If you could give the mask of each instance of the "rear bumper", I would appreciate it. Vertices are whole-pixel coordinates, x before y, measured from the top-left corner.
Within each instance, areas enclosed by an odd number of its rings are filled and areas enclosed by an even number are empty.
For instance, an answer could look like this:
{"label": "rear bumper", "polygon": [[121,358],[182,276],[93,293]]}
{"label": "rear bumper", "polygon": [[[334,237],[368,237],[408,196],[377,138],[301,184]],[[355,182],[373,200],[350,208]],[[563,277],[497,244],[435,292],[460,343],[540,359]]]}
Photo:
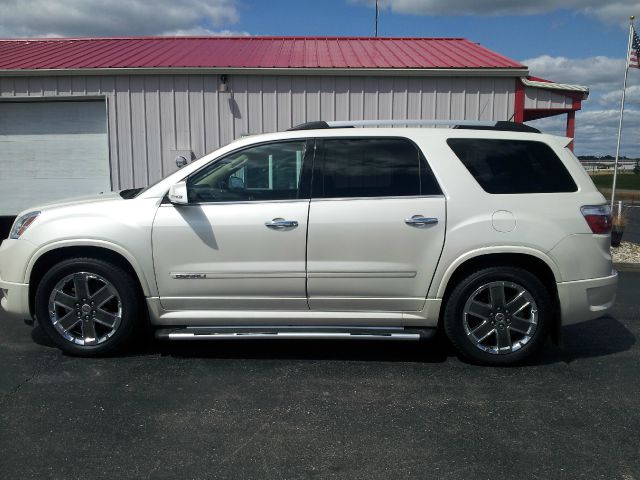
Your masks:
{"label": "rear bumper", "polygon": [[29,304],[29,284],[15,283],[5,281],[0,278],[0,306],[2,310],[10,315],[10,316],[23,319],[30,319]]}
{"label": "rear bumper", "polygon": [[569,325],[590,320],[606,314],[611,308],[615,302],[618,279],[618,273],[614,270],[612,275],[599,278],[575,281],[558,283],[558,294],[560,302],[562,319],[562,325]]}

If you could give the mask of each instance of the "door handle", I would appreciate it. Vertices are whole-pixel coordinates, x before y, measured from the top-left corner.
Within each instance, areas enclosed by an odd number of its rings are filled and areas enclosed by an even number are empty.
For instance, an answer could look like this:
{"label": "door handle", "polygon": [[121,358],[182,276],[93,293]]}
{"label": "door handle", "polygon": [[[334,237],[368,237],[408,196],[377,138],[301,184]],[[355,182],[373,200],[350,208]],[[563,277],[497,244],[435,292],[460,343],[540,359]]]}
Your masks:
{"label": "door handle", "polygon": [[298,222],[294,220],[287,220],[280,218],[274,218],[273,220],[265,223],[265,226],[272,229],[281,229],[294,228],[298,226]]}
{"label": "door handle", "polygon": [[405,224],[413,226],[417,226],[434,225],[438,223],[438,219],[433,217],[426,217],[419,215],[414,215],[413,217],[405,219]]}

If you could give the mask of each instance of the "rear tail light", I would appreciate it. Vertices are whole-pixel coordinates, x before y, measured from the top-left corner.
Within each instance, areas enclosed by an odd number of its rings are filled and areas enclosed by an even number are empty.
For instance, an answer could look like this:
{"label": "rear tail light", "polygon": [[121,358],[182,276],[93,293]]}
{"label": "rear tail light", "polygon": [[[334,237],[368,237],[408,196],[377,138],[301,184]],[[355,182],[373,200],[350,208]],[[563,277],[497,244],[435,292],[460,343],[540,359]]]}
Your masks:
{"label": "rear tail light", "polygon": [[581,207],[581,211],[587,223],[594,234],[607,234],[611,232],[612,227],[611,208],[607,205],[597,205],[595,206],[585,206]]}

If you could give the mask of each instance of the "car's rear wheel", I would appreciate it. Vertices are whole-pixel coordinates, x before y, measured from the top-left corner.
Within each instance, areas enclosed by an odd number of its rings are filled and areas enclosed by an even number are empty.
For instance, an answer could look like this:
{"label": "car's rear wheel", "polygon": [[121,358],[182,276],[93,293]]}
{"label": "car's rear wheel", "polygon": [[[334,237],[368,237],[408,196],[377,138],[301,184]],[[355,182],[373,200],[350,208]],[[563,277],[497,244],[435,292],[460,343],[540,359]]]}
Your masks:
{"label": "car's rear wheel", "polygon": [[537,277],[524,269],[514,267],[498,266],[483,269],[472,273],[458,283],[449,296],[445,309],[443,322],[446,334],[461,355],[474,362],[491,365],[507,365],[520,362],[540,349],[546,338],[548,329],[553,317],[553,309],[550,295],[545,287]]}
{"label": "car's rear wheel", "polygon": [[60,262],[51,268],[42,279],[37,289],[35,299],[35,311],[37,320],[50,339],[66,353],[81,356],[100,356],[113,353],[121,349],[133,335],[138,318],[138,289],[134,278],[127,272],[118,266],[108,262],[92,258],[75,258]]}

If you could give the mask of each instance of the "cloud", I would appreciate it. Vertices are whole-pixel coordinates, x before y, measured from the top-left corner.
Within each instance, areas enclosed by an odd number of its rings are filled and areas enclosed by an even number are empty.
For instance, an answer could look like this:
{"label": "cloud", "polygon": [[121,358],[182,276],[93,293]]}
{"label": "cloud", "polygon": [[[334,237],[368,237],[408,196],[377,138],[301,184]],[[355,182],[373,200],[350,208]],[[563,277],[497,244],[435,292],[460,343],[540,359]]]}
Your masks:
{"label": "cloud", "polygon": [[[576,114],[576,131],[575,138],[577,154],[614,155],[616,146],[619,117],[619,109],[598,109],[594,110],[584,110]],[[621,140],[621,154],[630,157],[640,157],[639,143],[640,111],[632,109],[625,109],[623,129]],[[565,135],[566,116],[562,115],[526,123],[540,129],[546,133],[563,136]]]}
{"label": "cloud", "polygon": [[168,36],[210,36],[231,37],[235,37],[250,36],[250,33],[245,31],[234,31],[226,29],[224,30],[213,30],[203,27],[196,27],[192,28],[186,29],[181,29],[173,31],[163,32],[163,35]]}
{"label": "cloud", "polygon": [[613,58],[602,56],[598,56],[576,59],[571,59],[563,57],[553,57],[546,54],[538,57],[522,60],[523,64],[528,66],[532,75],[550,79],[557,82],[585,85],[593,89],[610,89],[616,82],[621,83],[625,65],[624,58]]}
{"label": "cloud", "polygon": [[[574,59],[544,55],[539,57],[523,60],[522,63],[529,66],[531,74],[559,82],[587,85],[592,90],[589,99],[583,102],[583,110],[576,114],[576,152],[580,154],[615,154],[619,116],[619,110],[624,70],[624,60],[602,56]],[[640,72],[631,69],[629,73],[621,150],[623,155],[640,157]],[[565,135],[566,115],[528,122],[548,133]]]}
{"label": "cloud", "polygon": [[640,11],[640,2],[636,1],[614,1],[610,3],[601,2],[599,6],[588,7],[584,9],[584,13],[595,16],[605,22],[614,24],[617,23],[628,27],[628,22],[629,16],[634,15]]}
{"label": "cloud", "polygon": [[195,29],[215,32],[217,27],[223,27],[237,22],[239,18],[235,0],[112,0],[101,2],[86,0],[0,0],[0,36],[5,37],[86,36],[110,36],[155,35],[171,32],[188,31]]}
{"label": "cloud", "polygon": [[[617,89],[604,94],[599,98],[599,102],[603,105],[615,105],[619,106],[621,101],[622,89]],[[640,85],[633,85],[627,87],[625,102],[625,106],[640,105]]]}
{"label": "cloud", "polygon": [[[405,14],[430,15],[482,15],[486,16],[501,15],[525,15],[538,14],[565,9],[596,17],[604,21],[614,23],[625,22],[629,15],[640,11],[640,0],[613,0],[605,4],[602,0],[538,0],[531,2],[508,0],[380,0],[379,4],[381,8],[390,10],[396,13]],[[353,4],[375,5],[375,0],[348,0]]]}

